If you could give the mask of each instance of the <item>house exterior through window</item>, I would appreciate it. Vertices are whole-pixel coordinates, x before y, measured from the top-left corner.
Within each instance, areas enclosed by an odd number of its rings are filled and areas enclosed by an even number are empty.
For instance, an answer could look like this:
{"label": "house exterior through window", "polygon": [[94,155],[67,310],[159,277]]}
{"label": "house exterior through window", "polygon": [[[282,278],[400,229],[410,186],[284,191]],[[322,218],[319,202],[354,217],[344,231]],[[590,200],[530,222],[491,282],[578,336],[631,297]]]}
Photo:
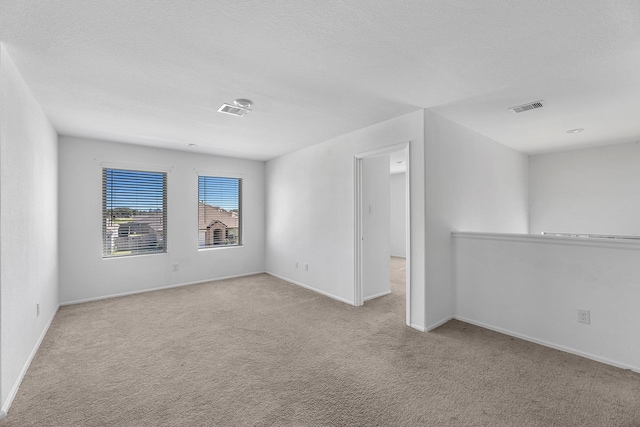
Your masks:
{"label": "house exterior through window", "polygon": [[241,216],[242,182],[240,178],[205,176],[198,176],[198,231],[199,235],[198,244],[199,249],[214,247],[235,246],[242,246],[242,220]]}

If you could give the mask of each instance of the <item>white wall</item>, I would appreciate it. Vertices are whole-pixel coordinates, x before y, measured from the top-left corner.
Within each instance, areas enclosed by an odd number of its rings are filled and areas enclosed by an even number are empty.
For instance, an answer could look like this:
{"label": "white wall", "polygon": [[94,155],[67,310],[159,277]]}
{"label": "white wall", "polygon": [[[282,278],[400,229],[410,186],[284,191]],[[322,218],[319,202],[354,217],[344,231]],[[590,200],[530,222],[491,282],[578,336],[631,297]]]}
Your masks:
{"label": "white wall", "polygon": [[[233,276],[264,272],[264,162],[235,159],[78,138],[61,137],[59,157],[60,177],[60,302],[65,303]],[[102,172],[103,164],[151,168],[168,171],[168,253],[106,259],[102,259]],[[244,247],[198,250],[198,196],[197,173],[239,176],[243,178],[243,203]],[[179,271],[173,272],[173,263],[179,264]]]}
{"label": "white wall", "polygon": [[[640,313],[637,306],[640,299],[640,262],[640,243],[608,242],[595,239],[556,238],[545,236],[474,235],[462,234],[456,236],[457,317],[462,320],[605,362],[640,372]],[[591,325],[578,323],[578,309],[591,310]]]}
{"label": "white wall", "polygon": [[363,273],[362,282],[363,299],[367,300],[382,296],[390,293],[390,243],[389,238],[390,230],[390,206],[389,155],[380,156],[362,159],[362,190],[361,194],[362,204],[361,208],[362,218],[362,269]]}
{"label": "white wall", "polygon": [[[0,44],[0,233],[2,237],[0,241],[0,403],[4,412],[8,409],[26,369],[58,307],[58,267],[57,250],[58,246],[57,167],[57,135],[8,55],[5,47]],[[36,308],[38,302],[40,306],[39,317]]]}
{"label": "white wall", "polygon": [[[411,256],[415,257],[410,269],[412,289],[411,323],[418,328],[424,327],[424,185],[423,111],[417,111],[269,161],[266,167],[267,212],[266,267],[268,272],[346,302],[353,303],[354,297],[354,155],[379,148],[410,141],[410,147],[411,211],[412,225]],[[295,267],[295,261],[309,264],[309,271]]]}
{"label": "white wall", "polygon": [[532,233],[539,233],[543,231],[580,233],[640,235],[640,164],[640,142],[626,143],[559,153],[530,156],[530,229]]}
{"label": "white wall", "polygon": [[455,292],[452,257],[451,230],[528,233],[528,165],[526,156],[429,111],[425,109],[425,127],[426,219],[426,327],[431,329],[446,321],[454,314]]}
{"label": "white wall", "polygon": [[401,257],[406,257],[406,182],[406,173],[390,174],[390,248],[392,256]]}

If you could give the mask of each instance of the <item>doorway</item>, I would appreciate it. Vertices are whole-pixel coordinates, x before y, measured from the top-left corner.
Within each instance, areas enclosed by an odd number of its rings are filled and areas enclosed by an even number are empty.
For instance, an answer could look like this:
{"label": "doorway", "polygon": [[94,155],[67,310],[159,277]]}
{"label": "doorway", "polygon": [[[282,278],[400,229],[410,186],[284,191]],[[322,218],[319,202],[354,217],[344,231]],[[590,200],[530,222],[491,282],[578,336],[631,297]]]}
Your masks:
{"label": "doorway", "polygon": [[355,193],[355,262],[354,305],[361,306],[368,299],[390,292],[391,281],[390,274],[391,249],[390,188],[391,165],[395,159],[404,158],[404,205],[405,224],[404,228],[406,265],[404,269],[406,294],[405,309],[407,325],[411,325],[410,240],[410,143],[406,142],[354,155]]}

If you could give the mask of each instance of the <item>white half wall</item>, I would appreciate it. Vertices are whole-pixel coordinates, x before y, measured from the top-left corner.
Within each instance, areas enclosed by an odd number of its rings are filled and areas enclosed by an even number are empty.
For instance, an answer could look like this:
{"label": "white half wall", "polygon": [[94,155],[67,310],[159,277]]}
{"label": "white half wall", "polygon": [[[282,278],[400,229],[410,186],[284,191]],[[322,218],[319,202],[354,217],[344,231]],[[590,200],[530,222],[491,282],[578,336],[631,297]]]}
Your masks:
{"label": "white half wall", "polygon": [[[416,260],[410,264],[412,304],[411,309],[411,324],[420,329],[424,326],[424,181],[423,111],[416,112],[386,121],[302,150],[268,161],[266,167],[267,208],[266,213],[266,270],[271,273],[338,299],[353,304],[354,300],[355,257],[354,236],[355,202],[354,155],[372,150],[410,141],[411,221],[411,257]],[[300,266],[309,263],[308,272]],[[299,268],[294,267],[297,260]]]}
{"label": "white half wall", "polygon": [[57,135],[10,58],[4,45],[0,44],[0,236],[0,346],[0,401],[3,412],[7,411],[30,362],[58,307],[58,274]]}
{"label": "white half wall", "polygon": [[[237,159],[70,137],[61,137],[59,157],[60,177],[60,303],[68,303],[235,276],[264,272],[264,162]],[[144,167],[168,172],[168,253],[102,259],[102,170],[103,164],[128,168]],[[212,175],[243,177],[243,221],[244,243],[242,247],[217,248],[198,250],[198,192],[197,177],[199,172]],[[178,271],[173,271],[173,264],[178,264]]]}
{"label": "white half wall", "polygon": [[452,317],[455,310],[455,289],[451,231],[455,230],[514,233],[528,233],[528,169],[527,156],[517,152],[464,127],[454,123],[430,111],[424,110],[425,141],[426,259],[426,293],[425,297],[427,329],[433,329]]}
{"label": "white half wall", "polygon": [[[640,299],[640,244],[626,241],[609,242],[597,239],[564,238],[544,236],[454,233],[455,244],[457,288],[457,318],[472,323],[593,359],[640,372],[640,313],[637,306]],[[590,310],[591,324],[578,323],[578,309]]]}
{"label": "white half wall", "polygon": [[401,257],[406,257],[406,182],[406,173],[390,174],[390,250],[392,256]]}
{"label": "white half wall", "polygon": [[640,166],[640,142],[627,143],[558,153],[530,156],[530,227],[531,233],[552,232],[640,235]]}

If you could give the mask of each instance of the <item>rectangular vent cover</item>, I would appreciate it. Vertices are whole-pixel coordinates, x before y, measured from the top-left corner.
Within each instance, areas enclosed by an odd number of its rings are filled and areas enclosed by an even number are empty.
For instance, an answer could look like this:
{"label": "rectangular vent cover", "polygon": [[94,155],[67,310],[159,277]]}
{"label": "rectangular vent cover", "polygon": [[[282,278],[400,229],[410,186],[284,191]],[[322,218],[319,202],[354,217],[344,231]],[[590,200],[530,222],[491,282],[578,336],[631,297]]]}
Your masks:
{"label": "rectangular vent cover", "polygon": [[235,106],[224,103],[217,111],[219,112],[236,116],[241,117],[245,114],[246,114],[248,110]]}
{"label": "rectangular vent cover", "polygon": [[540,101],[537,101],[509,108],[510,109],[517,113],[520,113],[526,111],[543,107],[543,100],[538,100]]}

